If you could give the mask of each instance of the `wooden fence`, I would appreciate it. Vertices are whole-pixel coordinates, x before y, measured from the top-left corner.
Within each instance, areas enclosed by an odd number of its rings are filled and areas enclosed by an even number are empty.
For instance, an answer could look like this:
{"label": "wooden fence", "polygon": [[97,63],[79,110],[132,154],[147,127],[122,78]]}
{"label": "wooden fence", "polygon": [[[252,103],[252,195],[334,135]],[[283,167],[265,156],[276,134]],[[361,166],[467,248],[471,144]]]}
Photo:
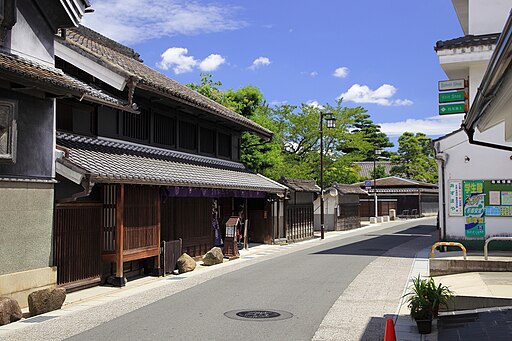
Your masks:
{"label": "wooden fence", "polygon": [[289,205],[287,208],[287,231],[286,235],[287,239],[291,241],[296,241],[314,237],[314,222],[313,205]]}
{"label": "wooden fence", "polygon": [[54,263],[57,267],[57,283],[70,289],[77,287],[96,284],[100,281],[101,267],[100,257],[101,255],[101,243],[99,242],[101,237],[102,203],[73,203],[71,204],[57,204],[56,207],[54,249]]}
{"label": "wooden fence", "polygon": [[180,256],[181,256],[182,252],[182,241],[180,238],[179,240],[167,241],[162,241],[162,247],[163,251],[162,258],[162,262],[163,274],[171,273],[175,270],[177,261]]}

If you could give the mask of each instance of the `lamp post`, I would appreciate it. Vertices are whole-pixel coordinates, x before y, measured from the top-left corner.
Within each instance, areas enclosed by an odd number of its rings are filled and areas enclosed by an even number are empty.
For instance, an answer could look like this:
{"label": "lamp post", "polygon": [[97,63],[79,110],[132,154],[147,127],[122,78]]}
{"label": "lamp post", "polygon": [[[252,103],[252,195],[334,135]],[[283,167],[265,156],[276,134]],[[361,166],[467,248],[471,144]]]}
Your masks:
{"label": "lamp post", "polygon": [[327,128],[335,128],[335,122],[336,118],[334,117],[332,113],[324,113],[320,112],[320,186],[321,190],[320,201],[320,208],[321,212],[320,213],[321,235],[321,239],[324,239],[325,230],[324,223],[324,196],[323,189],[324,191],[323,178],[323,124],[324,118],[326,122]]}
{"label": "lamp post", "polygon": [[378,155],[380,155],[382,152],[383,151],[379,149],[375,149],[374,152],[374,163],[373,168],[374,188],[374,194],[375,214],[375,218],[379,217],[378,216],[378,205],[377,192],[376,173],[376,162]]}

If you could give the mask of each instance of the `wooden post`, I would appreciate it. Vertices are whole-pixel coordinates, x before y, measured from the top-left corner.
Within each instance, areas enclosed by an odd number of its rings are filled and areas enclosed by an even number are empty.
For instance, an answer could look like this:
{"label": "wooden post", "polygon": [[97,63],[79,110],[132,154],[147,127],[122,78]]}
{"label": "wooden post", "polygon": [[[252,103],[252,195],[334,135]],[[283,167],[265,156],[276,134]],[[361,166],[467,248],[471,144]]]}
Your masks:
{"label": "wooden post", "polygon": [[125,286],[125,282],[123,270],[124,234],[124,184],[120,184],[115,188],[117,189],[116,202],[116,232],[115,236],[116,248],[116,277],[115,275],[114,285],[120,287]]}
{"label": "wooden post", "polygon": [[[158,245],[162,244],[161,243],[161,207],[160,192],[161,191],[157,190],[157,194],[155,202],[156,206],[157,232],[157,237]],[[163,273],[161,267],[161,253],[159,252],[157,256],[155,258],[155,263],[153,271],[153,275],[155,276],[159,276],[163,275]]]}

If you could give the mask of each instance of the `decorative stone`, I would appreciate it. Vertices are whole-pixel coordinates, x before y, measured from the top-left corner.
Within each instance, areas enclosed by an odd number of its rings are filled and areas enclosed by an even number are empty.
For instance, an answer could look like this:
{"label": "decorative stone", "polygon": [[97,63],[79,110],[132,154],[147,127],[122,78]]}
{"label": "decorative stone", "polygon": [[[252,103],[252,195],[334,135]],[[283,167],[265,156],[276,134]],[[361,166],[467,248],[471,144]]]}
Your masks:
{"label": "decorative stone", "polygon": [[186,253],[184,253],[178,258],[177,263],[179,275],[180,274],[188,272],[195,270],[196,264],[195,260]]}
{"label": "decorative stone", "polygon": [[223,260],[224,256],[221,249],[218,247],[214,247],[204,255],[203,260],[203,264],[207,266],[224,263],[223,262]]}
{"label": "decorative stone", "polygon": [[52,289],[44,289],[35,291],[28,295],[28,303],[29,307],[30,315],[33,316],[60,309],[65,300],[66,296],[66,290],[63,288],[56,288]]}
{"label": "decorative stone", "polygon": [[0,297],[0,326],[4,325],[20,320],[22,317],[22,313],[20,307],[18,303],[15,299],[8,297]]}

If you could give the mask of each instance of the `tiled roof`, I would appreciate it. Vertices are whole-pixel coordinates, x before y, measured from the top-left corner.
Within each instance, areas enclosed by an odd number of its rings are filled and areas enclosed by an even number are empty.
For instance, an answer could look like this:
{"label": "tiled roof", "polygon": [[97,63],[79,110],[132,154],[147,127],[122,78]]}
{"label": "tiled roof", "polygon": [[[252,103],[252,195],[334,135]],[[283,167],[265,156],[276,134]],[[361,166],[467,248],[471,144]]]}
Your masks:
{"label": "tiled roof", "polygon": [[132,77],[138,81],[137,87],[145,87],[152,91],[159,93],[192,106],[198,107],[209,113],[236,123],[254,132],[266,137],[271,137],[273,133],[269,130],[241,115],[227,108],[162,74],[142,63],[141,59],[135,51],[97,33],[85,27],[81,26],[80,27],[66,30],[66,36],[65,40],[58,40],[64,45],[106,67],[117,73],[126,77]]}
{"label": "tiled roof", "polygon": [[274,193],[286,191],[286,187],[279,184],[258,174],[248,172],[242,164],[233,162],[144,146],[119,141],[61,133],[57,133],[57,145],[64,148],[66,152],[63,163],[69,163],[89,173],[93,182],[110,182],[163,185],[245,190],[254,191],[262,191]]}
{"label": "tiled roof", "polygon": [[319,193],[321,190],[319,186],[317,185],[315,180],[309,180],[299,179],[287,178],[283,177],[278,181],[282,184],[283,184],[293,190],[299,192],[310,192]]}
{"label": "tiled roof", "polygon": [[492,33],[494,34],[476,35],[468,35],[461,37],[453,39],[442,41],[437,41],[435,47],[434,46],[435,51],[446,49],[451,49],[458,48],[479,46],[488,45],[495,45],[499,39],[500,33]]}
{"label": "tiled roof", "polygon": [[[359,171],[359,175],[364,178],[372,178],[373,174],[373,169],[374,165],[373,161],[363,161],[361,162],[356,162],[360,169]],[[384,167],[386,174],[390,174],[392,166],[393,166],[391,162],[392,161],[376,161],[376,166],[380,166]]]}
{"label": "tiled roof", "polygon": [[124,106],[126,102],[76,79],[66,74],[61,70],[45,64],[34,61],[30,59],[0,51],[0,73],[5,77],[16,79],[16,82],[26,85],[35,83],[46,91],[59,94],[64,93],[71,93],[78,96],[85,96],[92,100],[109,103],[118,106]]}
{"label": "tiled roof", "polygon": [[345,195],[348,194],[367,195],[368,193],[360,188],[359,186],[353,185],[340,184],[334,183],[333,186],[340,193]]}
{"label": "tiled roof", "polygon": [[[408,188],[412,187],[417,188],[417,187],[430,188],[438,188],[438,185],[419,181],[402,178],[394,176],[389,177],[377,179],[376,178],[377,188],[388,187],[403,187]],[[361,187],[365,187],[364,182],[353,184]],[[373,187],[373,180],[371,180],[372,185]]]}

